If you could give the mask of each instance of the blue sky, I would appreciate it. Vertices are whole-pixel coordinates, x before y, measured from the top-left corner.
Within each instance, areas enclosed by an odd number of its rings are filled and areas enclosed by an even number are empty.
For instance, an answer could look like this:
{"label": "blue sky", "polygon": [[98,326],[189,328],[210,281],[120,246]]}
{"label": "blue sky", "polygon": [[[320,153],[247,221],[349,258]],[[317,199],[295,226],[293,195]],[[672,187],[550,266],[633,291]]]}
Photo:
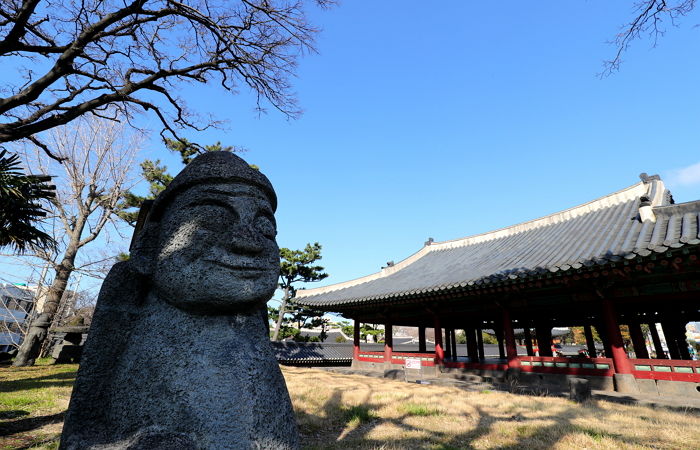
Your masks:
{"label": "blue sky", "polygon": [[305,114],[297,121],[288,121],[273,112],[257,120],[244,96],[233,99],[203,94],[198,97],[231,120],[231,131],[211,137],[251,149],[243,156],[260,167],[275,184],[279,197],[279,245],[295,248],[316,240],[324,246],[324,264],[331,276],[324,283],[343,281],[377,271],[386,261],[403,259],[419,249],[428,237],[445,240],[487,231],[561,210],[636,183],[640,172],[661,173],[679,202],[700,199],[700,170],[680,184],[676,171],[700,163],[699,88],[700,63],[696,57],[700,38],[697,13],[669,31],[654,50],[649,40],[634,42],[619,73],[600,80],[603,60],[611,57],[615,49],[607,43],[631,15],[631,2],[448,2],[440,7],[426,7],[426,2],[392,2],[346,1],[335,10],[313,12],[313,21],[324,29],[318,40],[319,55],[309,55],[302,62],[295,85]]}
{"label": "blue sky", "polygon": [[[565,209],[638,182],[639,172],[660,173],[678,202],[700,199],[700,61],[697,57],[700,40],[700,16],[696,13],[670,28],[654,49],[650,40],[636,41],[626,54],[620,72],[601,79],[602,61],[613,56],[615,48],[607,43],[632,15],[633,1],[449,2],[386,2],[352,0],[330,10],[310,9],[311,21],[323,29],[317,43],[319,53],[303,57],[294,84],[304,115],[293,121],[274,111],[258,117],[249,93],[232,96],[213,86],[192,86],[181,90],[191,108],[228,121],[227,129],[185,135],[204,144],[217,141],[249,148],[242,156],[259,167],[272,180],[279,197],[278,222],[280,247],[298,248],[316,240],[323,245],[323,264],[330,275],[322,284],[340,282],[375,272],[389,260],[398,261],[419,250],[428,236],[440,241],[484,232]],[[143,157],[159,157],[175,172],[180,166],[177,159],[163,150],[155,134]]]}

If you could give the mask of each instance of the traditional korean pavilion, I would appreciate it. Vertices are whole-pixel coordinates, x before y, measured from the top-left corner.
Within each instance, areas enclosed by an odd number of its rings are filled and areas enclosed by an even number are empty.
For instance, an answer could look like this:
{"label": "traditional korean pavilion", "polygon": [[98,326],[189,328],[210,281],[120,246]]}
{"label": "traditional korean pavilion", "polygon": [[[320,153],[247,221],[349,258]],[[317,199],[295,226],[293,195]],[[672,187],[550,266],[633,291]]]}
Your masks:
{"label": "traditional korean pavilion", "polygon": [[[297,301],[304,305],[341,314],[355,321],[353,367],[383,371],[419,365],[422,371],[442,374],[467,373],[515,374],[524,380],[565,380],[571,376],[588,378],[594,388],[633,392],[700,396],[700,361],[692,361],[685,334],[686,323],[700,320],[700,200],[676,205],[660,177],[641,174],[641,182],[614,193],[558,213],[483,234],[442,242],[428,241],[419,251],[402,261],[365,277],[324,287],[297,291]],[[584,326],[589,357],[552,357],[550,344],[552,327]],[[362,323],[381,323],[387,327],[384,352],[365,351],[360,347],[359,329]],[[418,326],[420,344],[416,352],[393,351],[391,326]],[[501,358],[485,359],[481,335],[483,329],[494,329],[501,345]],[[466,331],[466,358],[458,356],[455,330]],[[435,348],[426,348],[425,328],[435,328]],[[604,356],[595,348],[592,326],[604,343]],[[628,325],[632,342],[624,342],[619,326]],[[641,325],[647,323],[651,340],[648,346]],[[516,341],[515,330],[523,339],[520,349]],[[537,357],[532,346],[535,341],[540,343]]]}

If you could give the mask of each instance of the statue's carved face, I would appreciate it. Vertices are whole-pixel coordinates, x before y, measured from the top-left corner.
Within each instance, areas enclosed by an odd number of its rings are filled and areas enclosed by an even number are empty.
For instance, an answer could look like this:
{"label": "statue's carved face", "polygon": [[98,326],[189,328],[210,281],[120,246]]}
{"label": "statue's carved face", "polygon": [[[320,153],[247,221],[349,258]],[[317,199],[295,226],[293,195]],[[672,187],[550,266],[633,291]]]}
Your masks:
{"label": "statue's carved face", "polygon": [[203,184],[191,188],[178,195],[166,209],[161,219],[159,245],[152,280],[161,299],[179,308],[200,314],[223,314],[248,309],[265,303],[274,293],[279,273],[279,251],[276,241],[276,226],[271,205],[265,196],[258,188],[244,184]]}

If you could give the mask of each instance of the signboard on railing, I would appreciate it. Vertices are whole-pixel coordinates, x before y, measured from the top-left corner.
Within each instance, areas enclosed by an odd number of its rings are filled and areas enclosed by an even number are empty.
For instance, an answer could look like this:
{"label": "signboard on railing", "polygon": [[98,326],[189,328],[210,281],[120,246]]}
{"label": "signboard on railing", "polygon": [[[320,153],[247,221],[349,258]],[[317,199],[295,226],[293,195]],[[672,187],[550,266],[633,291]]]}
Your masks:
{"label": "signboard on railing", "polygon": [[416,358],[406,358],[405,361],[405,368],[408,369],[415,369],[420,370],[421,368],[421,360]]}

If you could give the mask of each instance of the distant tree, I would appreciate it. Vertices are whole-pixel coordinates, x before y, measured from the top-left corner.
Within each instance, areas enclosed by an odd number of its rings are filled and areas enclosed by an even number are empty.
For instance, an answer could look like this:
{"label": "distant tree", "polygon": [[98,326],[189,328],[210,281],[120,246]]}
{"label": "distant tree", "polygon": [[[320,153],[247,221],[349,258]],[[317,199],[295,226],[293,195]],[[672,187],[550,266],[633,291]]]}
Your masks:
{"label": "distant tree", "polygon": [[307,328],[323,327],[327,324],[327,320],[323,318],[325,312],[297,304],[291,298],[287,305],[287,313],[291,315],[290,320],[298,329]]}
{"label": "distant tree", "polygon": [[198,154],[215,151],[223,151],[232,152],[242,149],[237,149],[232,146],[224,146],[218,141],[212,145],[206,145],[202,147],[194,144],[185,139],[177,140],[165,138],[164,141],[166,147],[173,152],[180,154],[183,165],[188,165]]}
{"label": "distant tree", "polygon": [[383,341],[384,337],[384,330],[378,329],[377,327],[370,324],[363,323],[360,329],[360,338],[366,342],[368,341],[368,336],[373,336],[375,342],[379,342]]}
{"label": "distant tree", "polygon": [[634,11],[632,19],[622,27],[613,42],[616,47],[616,51],[613,58],[604,62],[604,70],[603,75],[608,75],[618,70],[622,61],[622,56],[635,40],[648,36],[652,41],[652,46],[656,46],[660,38],[667,32],[668,26],[675,27],[679,25],[679,19],[690,14],[696,6],[696,0],[642,0],[634,3]]}
{"label": "distant tree", "polygon": [[466,335],[464,331],[461,330],[456,333],[456,343],[459,344],[466,344],[467,338],[466,340]]}
{"label": "distant tree", "polygon": [[[283,340],[289,338],[291,338],[297,342],[300,338],[301,332],[299,329],[292,325],[291,317],[287,316],[286,315],[280,327],[278,336],[279,340]],[[279,316],[279,308],[275,308],[269,304],[267,305],[268,315],[268,322],[274,324],[275,324]],[[270,331],[270,336],[272,335],[272,331]]]}
{"label": "distant tree", "polygon": [[[265,102],[292,118],[299,113],[289,80],[293,76],[299,56],[307,51],[314,51],[313,42],[317,30],[307,22],[305,1],[259,0],[70,0],[59,1],[24,0],[2,2],[0,9],[0,60],[5,71],[15,75],[6,79],[0,95],[0,143],[28,139],[52,157],[58,157],[38,134],[87,114],[105,117],[124,116],[130,124],[137,111],[153,112],[160,123],[162,136],[181,140],[177,133],[183,129],[199,129],[218,124],[214,119],[200,117],[189,111],[184,101],[177,94],[176,89],[185,83],[216,83],[232,94],[245,85],[257,96],[258,109],[262,110]],[[316,5],[328,6],[331,0],[315,0]]]}
{"label": "distant tree", "polygon": [[[570,339],[573,343],[575,345],[585,346],[587,343],[585,335],[584,327],[579,326],[577,327],[570,327],[570,331],[569,333]],[[593,338],[594,342],[598,343],[602,343],[602,340],[596,328],[591,326],[591,331]],[[627,331],[627,335],[629,338],[629,334]]]}
{"label": "distant tree", "polygon": [[303,250],[291,250],[287,248],[280,248],[280,255],[281,259],[280,266],[279,288],[283,291],[283,296],[280,302],[279,313],[272,334],[272,340],[276,341],[280,339],[280,330],[286,314],[302,310],[301,306],[294,303],[293,299],[296,293],[295,283],[303,283],[316,282],[325,279],[329,275],[323,272],[324,268],[320,266],[312,265],[317,261],[321,259],[321,250],[322,246],[317,242],[313,244],[307,244]]}
{"label": "distant tree", "polygon": [[354,325],[353,325],[348,321],[344,320],[340,322],[340,324],[341,330],[345,336],[351,337],[354,336]]}
{"label": "distant tree", "polygon": [[61,303],[71,275],[76,271],[89,274],[96,261],[82,261],[78,258],[84,251],[115,219],[117,205],[130,181],[130,169],[139,146],[138,136],[124,133],[124,126],[120,122],[94,117],[80,119],[67,127],[51,131],[50,143],[62,160],[61,165],[49,158],[37,147],[32,148],[27,156],[34,158],[33,163],[43,173],[63,172],[55,197],[51,199],[51,213],[55,218],[56,227],[52,230],[58,243],[57,253],[50,253],[37,248],[25,257],[38,259],[42,265],[49,264],[54,280],[49,284],[43,309],[32,323],[15,359],[14,366],[33,365],[47,336],[47,332],[58,310],[63,310]]}
{"label": "distant tree", "polygon": [[490,334],[483,331],[482,332],[482,342],[485,344],[498,344],[498,340],[495,336]]}
{"label": "distant tree", "polygon": [[123,193],[122,198],[117,209],[117,215],[132,226],[135,226],[137,221],[140,207],[145,200],[151,200],[156,198],[159,193],[163,191],[168,184],[172,181],[173,177],[167,173],[167,166],[161,165],[160,160],[146,160],[140,163],[143,178],[149,185],[148,195],[142,196],[135,194],[130,190]]}
{"label": "distant tree", "polygon": [[586,345],[586,339],[584,329],[584,327],[570,327],[568,335],[565,335],[568,341],[575,345],[581,346]]}
{"label": "distant tree", "polygon": [[[495,336],[492,335],[483,331],[482,332],[482,342],[485,344],[497,344],[498,342]],[[458,344],[466,344],[466,337],[465,332],[461,331],[456,334],[456,340]]]}
{"label": "distant tree", "polygon": [[46,216],[45,202],[55,197],[54,186],[46,184],[51,178],[50,176],[32,175],[25,175],[21,169],[18,155],[9,153],[5,150],[0,150],[0,247],[9,247],[17,252],[22,253],[30,247],[40,248],[46,251],[54,249],[56,245],[55,240],[48,234],[37,227],[40,220]]}

